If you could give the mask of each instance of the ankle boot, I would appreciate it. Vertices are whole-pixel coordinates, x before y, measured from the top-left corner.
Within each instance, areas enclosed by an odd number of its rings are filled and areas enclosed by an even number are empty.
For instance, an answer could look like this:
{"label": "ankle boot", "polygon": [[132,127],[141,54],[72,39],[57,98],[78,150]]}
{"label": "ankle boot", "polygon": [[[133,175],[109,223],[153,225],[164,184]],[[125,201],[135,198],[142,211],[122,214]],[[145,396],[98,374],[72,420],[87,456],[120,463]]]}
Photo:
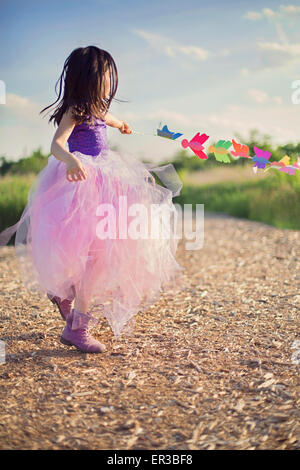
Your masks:
{"label": "ankle boot", "polygon": [[98,341],[89,333],[88,328],[92,320],[91,316],[77,311],[78,310],[73,309],[66,319],[66,325],[62,333],[60,340],[63,344],[68,345],[74,345],[78,349],[83,352],[92,353],[98,353],[106,351],[106,347]]}
{"label": "ankle boot", "polygon": [[52,303],[57,306],[61,315],[64,321],[65,320],[66,320],[71,311],[72,306],[72,302],[75,297],[75,289],[72,285],[72,296],[73,298],[71,300],[67,299],[61,299],[60,297],[56,296],[52,296],[52,295],[48,293],[47,296]]}
{"label": "ankle boot", "polygon": [[58,307],[60,313],[64,321],[65,319],[66,321],[68,314],[69,316],[71,309],[72,303],[73,302],[68,299],[61,300],[60,298],[56,296],[52,297],[51,295],[47,294],[48,297],[51,302]]}

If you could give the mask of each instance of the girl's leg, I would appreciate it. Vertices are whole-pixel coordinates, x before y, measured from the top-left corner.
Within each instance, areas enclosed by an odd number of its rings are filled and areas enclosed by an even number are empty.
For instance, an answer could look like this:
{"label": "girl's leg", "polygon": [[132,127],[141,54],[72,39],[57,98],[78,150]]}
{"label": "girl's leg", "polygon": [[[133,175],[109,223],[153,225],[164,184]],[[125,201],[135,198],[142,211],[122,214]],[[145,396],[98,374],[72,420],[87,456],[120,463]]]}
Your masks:
{"label": "girl's leg", "polygon": [[89,302],[85,299],[79,296],[76,296],[75,299],[74,308],[78,311],[83,313],[87,313],[88,311],[89,306]]}
{"label": "girl's leg", "polygon": [[94,283],[97,276],[96,260],[91,257],[86,266],[86,271],[85,269],[84,278],[80,282],[75,288],[76,293],[75,298],[74,308],[78,311],[82,313],[88,313],[90,305],[90,300],[92,296],[92,292]]}

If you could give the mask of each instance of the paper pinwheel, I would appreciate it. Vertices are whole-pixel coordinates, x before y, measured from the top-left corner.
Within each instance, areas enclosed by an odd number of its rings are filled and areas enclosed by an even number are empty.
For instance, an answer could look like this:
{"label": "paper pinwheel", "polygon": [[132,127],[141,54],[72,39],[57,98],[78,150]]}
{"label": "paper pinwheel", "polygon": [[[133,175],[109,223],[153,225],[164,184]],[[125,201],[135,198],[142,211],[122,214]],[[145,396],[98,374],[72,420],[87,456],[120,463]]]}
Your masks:
{"label": "paper pinwheel", "polygon": [[300,159],[299,156],[297,162],[294,162],[292,165],[292,167],[296,169],[296,170],[300,170]]}
{"label": "paper pinwheel", "polygon": [[296,168],[292,165],[288,165],[284,167],[279,170],[280,171],[284,172],[290,175],[294,175],[296,170],[298,170],[298,168]]}
{"label": "paper pinwheel", "polygon": [[240,157],[247,158],[251,158],[249,154],[249,147],[246,145],[235,142],[234,138],[233,140],[232,138],[232,142],[234,149],[234,151],[231,151],[231,154],[234,159],[238,159]]}
{"label": "paper pinwheel", "polygon": [[185,148],[189,147],[199,158],[204,159],[208,159],[207,155],[203,152],[204,147],[203,144],[207,140],[209,139],[209,136],[204,133],[200,135],[199,131],[189,142],[187,139],[183,139],[181,142],[182,147]]}
{"label": "paper pinwheel", "polygon": [[254,167],[257,171],[257,168],[263,169],[267,166],[266,165],[270,163],[269,161],[270,155],[271,157],[271,152],[263,150],[255,146],[253,147],[254,149],[255,154],[252,158],[252,161],[256,162],[253,168],[253,169],[255,172]]}
{"label": "paper pinwheel", "polygon": [[280,170],[278,171],[283,171],[288,172],[283,169],[285,168],[286,170],[289,165],[290,161],[290,157],[287,155],[286,155],[279,161],[270,162],[269,167],[264,170],[267,171],[270,169],[270,168]]}
{"label": "paper pinwheel", "polygon": [[[253,168],[253,172],[256,173],[258,168],[263,169],[267,171],[271,168],[281,171],[290,175],[294,175],[297,170],[300,170],[300,156],[298,160],[292,164],[290,162],[290,158],[287,154],[279,161],[269,162],[271,152],[259,148],[254,145],[253,148],[254,152],[253,156],[249,155],[249,146],[244,144],[238,143],[233,139],[231,140],[220,140],[214,145],[209,146],[208,151],[209,153],[213,153],[218,162],[227,163],[231,163],[231,157],[235,160],[241,157],[251,159],[254,163]],[[208,159],[208,155],[204,152],[204,144],[209,138],[208,134],[197,132],[191,140],[184,139],[180,142],[183,148],[189,148],[193,151],[195,155],[204,160]],[[174,141],[184,134],[169,131],[167,124],[162,127],[162,123],[160,122],[157,129],[157,133],[153,134],[147,134],[133,130],[132,133],[143,135],[153,135],[163,137]],[[229,148],[233,145],[233,150],[229,152]]]}
{"label": "paper pinwheel", "polygon": [[268,169],[272,168],[281,171],[290,175],[294,175],[296,170],[299,170],[300,166],[299,164],[299,160],[293,164],[290,164],[290,156],[286,155],[278,162],[272,162],[268,168]]}
{"label": "paper pinwheel", "polygon": [[169,131],[167,125],[164,125],[162,129],[157,129],[157,135],[159,136],[173,140],[174,140],[183,135],[182,133],[176,133]]}
{"label": "paper pinwheel", "polygon": [[[287,173],[291,175],[294,175],[297,170],[300,170],[300,159],[298,158],[297,162],[295,162],[292,164],[287,166],[286,169],[288,169]],[[285,171],[284,167],[281,171]]]}
{"label": "paper pinwheel", "polygon": [[216,160],[225,163],[230,163],[230,158],[228,154],[228,149],[231,147],[232,143],[231,141],[219,140],[215,146],[210,146],[209,149],[209,153],[214,153]]}

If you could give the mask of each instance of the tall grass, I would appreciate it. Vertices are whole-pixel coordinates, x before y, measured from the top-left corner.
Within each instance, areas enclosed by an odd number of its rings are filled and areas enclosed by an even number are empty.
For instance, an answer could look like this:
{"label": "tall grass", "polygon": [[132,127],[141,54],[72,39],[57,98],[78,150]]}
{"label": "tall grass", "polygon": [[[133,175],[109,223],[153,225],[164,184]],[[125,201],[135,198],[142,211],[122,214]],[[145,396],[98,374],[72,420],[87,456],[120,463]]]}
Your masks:
{"label": "tall grass", "polygon": [[20,217],[26,205],[27,201],[28,192],[30,185],[33,180],[35,175],[31,174],[25,176],[13,175],[0,178],[0,231],[4,230],[7,227],[16,223]]}
{"label": "tall grass", "polygon": [[207,211],[220,212],[224,212],[234,216],[259,221],[273,225],[279,228],[283,228],[300,230],[300,176],[299,172],[293,176],[285,174],[276,170],[270,170],[270,174],[268,178],[262,179],[256,181],[232,182],[202,185],[198,187],[194,185],[184,185],[181,194],[174,201],[180,204],[204,204]]}
{"label": "tall grass", "polygon": [[[276,170],[269,170],[268,177],[254,180],[235,182],[226,182],[198,185],[186,183],[183,187],[181,194],[173,200],[179,204],[190,203],[203,203],[206,210],[212,211],[223,212],[239,217],[265,222],[280,228],[287,228],[300,230],[300,170],[293,176],[285,174]],[[28,190],[36,174],[45,167],[49,155],[44,155],[39,147],[30,157],[21,159],[17,162],[9,161],[4,157],[0,157],[0,231],[17,222],[21,215],[27,202]],[[170,158],[166,163],[172,161],[182,180],[188,180],[187,176],[196,171],[212,169],[223,166],[212,157],[204,162],[186,150],[181,149],[175,155],[174,159]],[[272,152],[272,160],[278,160],[287,154],[295,161],[300,152],[300,144],[288,144],[274,148],[271,143],[269,135],[260,137],[257,131],[252,130],[248,141],[237,136],[238,140],[248,145],[252,154],[254,145]],[[231,163],[230,166],[242,166],[248,164],[247,159],[240,159]],[[160,183],[156,176],[156,181]]]}

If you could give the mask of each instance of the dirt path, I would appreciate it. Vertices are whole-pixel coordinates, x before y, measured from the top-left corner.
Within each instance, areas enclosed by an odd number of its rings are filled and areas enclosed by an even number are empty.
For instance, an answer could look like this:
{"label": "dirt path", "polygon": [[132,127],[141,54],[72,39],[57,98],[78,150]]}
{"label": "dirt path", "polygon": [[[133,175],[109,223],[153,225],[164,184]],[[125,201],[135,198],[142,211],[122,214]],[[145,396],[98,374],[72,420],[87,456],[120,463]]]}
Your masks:
{"label": "dirt path", "polygon": [[59,343],[58,338],[63,326],[62,320],[47,299],[40,300],[27,293],[22,286],[13,248],[7,246],[0,254],[1,298],[0,315],[0,338],[6,342],[6,364],[0,364],[0,447],[4,449],[300,449],[299,366],[291,361],[293,341],[300,339],[299,317],[300,309],[300,232],[276,229],[263,224],[227,217],[207,216],[205,222],[205,241],[203,250],[186,251],[181,240],[177,258],[186,269],[189,285],[182,291],[164,293],[159,301],[143,316],[138,315],[133,337],[116,340],[106,322],[94,334],[109,346],[104,355],[86,355]]}

